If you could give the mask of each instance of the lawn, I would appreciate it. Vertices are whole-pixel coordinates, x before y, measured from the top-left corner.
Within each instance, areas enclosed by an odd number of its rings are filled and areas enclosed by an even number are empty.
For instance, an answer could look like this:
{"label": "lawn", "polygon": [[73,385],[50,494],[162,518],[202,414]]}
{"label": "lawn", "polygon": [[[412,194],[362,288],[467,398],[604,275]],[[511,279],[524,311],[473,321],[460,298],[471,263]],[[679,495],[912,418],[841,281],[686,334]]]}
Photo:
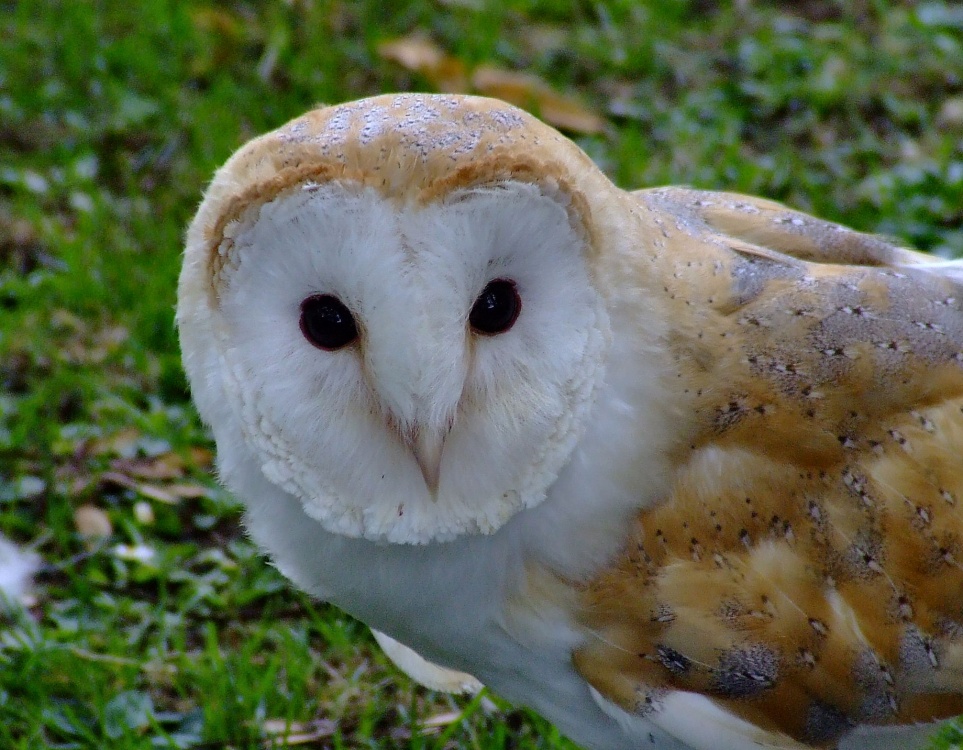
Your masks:
{"label": "lawn", "polygon": [[[621,186],[677,183],[750,192],[947,256],[963,256],[963,7],[959,3],[817,0],[784,3],[665,0],[592,2],[513,0],[211,2],[10,0],[0,3],[0,533],[35,550],[44,561],[26,609],[0,615],[0,748],[133,748],[376,747],[571,748],[546,722],[487,696],[459,701],[415,687],[384,659],[361,624],[290,589],[244,537],[239,506],[212,479],[212,442],[189,402],[172,321],[183,231],[213,170],[247,139],[317,104],[395,90],[472,90],[508,94],[565,129]],[[949,729],[934,747],[950,747],[963,736]]]}

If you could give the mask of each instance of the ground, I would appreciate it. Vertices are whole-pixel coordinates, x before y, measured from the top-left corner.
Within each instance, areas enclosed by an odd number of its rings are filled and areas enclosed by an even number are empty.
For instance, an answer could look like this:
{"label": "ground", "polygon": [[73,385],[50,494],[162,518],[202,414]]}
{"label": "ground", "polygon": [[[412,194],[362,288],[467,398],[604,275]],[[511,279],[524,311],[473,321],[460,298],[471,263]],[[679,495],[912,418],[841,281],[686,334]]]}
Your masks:
{"label": "ground", "polygon": [[[487,696],[457,701],[416,687],[387,663],[361,624],[290,589],[243,536],[239,506],[212,479],[212,443],[190,404],[172,320],[183,229],[214,169],[245,140],[315,105],[396,90],[474,90],[512,98],[565,130],[624,188],[674,183],[755,193],[947,256],[963,256],[963,11],[958,3],[809,0],[796,3],[614,0],[603,3],[541,0],[401,2],[306,0],[267,3],[21,0],[0,3],[0,533],[37,551],[43,563],[25,610],[0,614],[0,746],[7,748],[454,747],[571,748],[547,723]],[[952,747],[963,735],[950,729],[933,747]]]}

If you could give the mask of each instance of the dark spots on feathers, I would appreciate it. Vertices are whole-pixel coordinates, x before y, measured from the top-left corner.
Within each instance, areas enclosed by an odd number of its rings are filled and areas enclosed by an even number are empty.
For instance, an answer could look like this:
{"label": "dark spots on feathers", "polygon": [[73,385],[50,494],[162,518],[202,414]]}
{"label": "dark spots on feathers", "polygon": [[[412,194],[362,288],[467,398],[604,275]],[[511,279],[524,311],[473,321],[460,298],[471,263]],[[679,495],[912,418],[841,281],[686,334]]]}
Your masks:
{"label": "dark spots on feathers", "polygon": [[711,682],[711,690],[721,697],[743,699],[758,696],[774,686],[778,677],[779,669],[779,660],[775,652],[760,643],[743,648],[732,649],[723,653],[715,670]]}

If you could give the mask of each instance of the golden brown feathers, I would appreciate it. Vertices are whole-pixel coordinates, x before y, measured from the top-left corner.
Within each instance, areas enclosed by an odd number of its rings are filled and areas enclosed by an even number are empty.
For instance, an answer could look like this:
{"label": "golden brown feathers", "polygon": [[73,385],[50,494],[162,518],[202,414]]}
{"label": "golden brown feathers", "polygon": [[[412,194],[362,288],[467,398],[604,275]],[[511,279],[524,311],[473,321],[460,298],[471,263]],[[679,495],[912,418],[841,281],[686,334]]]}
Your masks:
{"label": "golden brown feathers", "polygon": [[963,288],[922,265],[923,256],[758,199],[674,189],[637,192],[643,222],[651,222],[661,234],[652,263],[661,268],[676,385],[697,422],[676,448],[679,465],[671,494],[662,504],[639,514],[629,543],[614,565],[582,589],[581,620],[594,637],[575,655],[576,666],[598,691],[631,712],[646,713],[669,688],[701,692],[748,721],[810,744],[829,746],[857,723],[887,724],[928,721],[963,713],[963,315]]}
{"label": "golden brown feathers", "polygon": [[[574,736],[596,747],[622,747],[629,737],[679,748],[693,692],[761,728],[758,732],[711,710],[692,746],[711,747],[717,730],[735,725],[727,747],[745,747],[768,731],[778,746],[832,746],[854,726],[923,723],[963,711],[963,266],[940,267],[925,256],[757,198],[672,188],[626,193],[612,184],[577,146],[529,115],[493,99],[409,94],[378,97],[310,112],[243,147],[217,174],[188,233],[179,317],[186,361],[198,401],[232,456],[258,455],[275,474],[260,476],[241,458],[232,467],[237,487],[248,488],[252,526],[288,574],[386,632],[457,668],[476,669],[489,684],[538,706]],[[291,495],[275,466],[289,466],[295,441],[280,441],[286,432],[252,407],[245,381],[224,364],[236,348],[220,307],[241,254],[234,243],[241,226],[254,225],[265,206],[326,182],[370,195],[404,214],[446,201],[457,203],[481,185],[496,190],[528,183],[563,208],[550,221],[569,221],[588,274],[580,283],[599,296],[592,349],[562,381],[589,385],[561,412],[566,430],[594,405],[593,422],[566,477],[547,471],[550,500],[526,513],[497,515],[506,532],[418,548],[342,539],[346,527],[305,528],[301,502],[327,485],[308,455],[297,469],[312,481]],[[651,721],[634,723],[586,691],[582,676],[605,698]],[[359,474],[350,477],[351,511],[366,512],[371,492],[357,490]],[[384,528],[401,528],[401,507],[391,495]],[[399,649],[416,674],[436,674],[425,661]],[[237,425],[247,424],[261,443],[243,446]],[[465,464],[486,471],[496,463],[483,453]],[[245,253],[268,253],[277,244],[251,242]],[[338,411],[318,407],[318,423]],[[563,444],[553,432],[543,445]],[[571,292],[552,303],[570,305]],[[378,570],[373,582],[358,571]]]}

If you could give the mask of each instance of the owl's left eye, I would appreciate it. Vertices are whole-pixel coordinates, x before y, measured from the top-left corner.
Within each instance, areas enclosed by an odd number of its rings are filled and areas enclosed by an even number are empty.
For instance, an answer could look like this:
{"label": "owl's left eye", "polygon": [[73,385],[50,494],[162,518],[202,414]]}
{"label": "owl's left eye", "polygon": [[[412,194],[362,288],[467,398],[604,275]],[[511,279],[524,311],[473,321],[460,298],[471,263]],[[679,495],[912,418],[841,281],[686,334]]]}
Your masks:
{"label": "owl's left eye", "polygon": [[506,279],[496,279],[488,284],[474,303],[469,316],[469,323],[475,331],[489,335],[493,335],[505,332],[513,326],[521,309],[521,301],[514,282]]}
{"label": "owl's left eye", "polygon": [[351,313],[343,303],[332,295],[315,295],[305,299],[301,304],[300,329],[308,341],[319,348],[329,351],[337,350],[349,344],[358,337],[357,326]]}

